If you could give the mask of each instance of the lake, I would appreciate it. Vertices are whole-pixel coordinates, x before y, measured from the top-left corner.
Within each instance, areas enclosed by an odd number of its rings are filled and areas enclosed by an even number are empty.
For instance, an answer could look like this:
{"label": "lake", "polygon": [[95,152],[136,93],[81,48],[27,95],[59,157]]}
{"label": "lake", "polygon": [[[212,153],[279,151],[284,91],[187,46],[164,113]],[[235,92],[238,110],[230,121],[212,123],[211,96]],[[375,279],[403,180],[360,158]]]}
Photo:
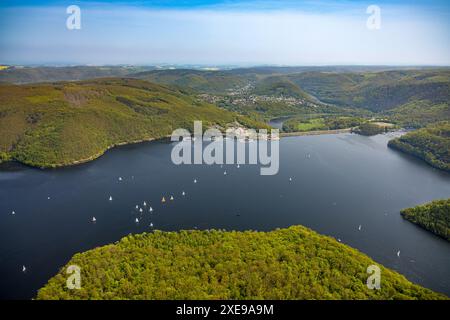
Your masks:
{"label": "lake", "polygon": [[[266,230],[300,224],[326,235],[330,235],[363,252],[378,262],[403,274],[410,280],[424,286],[450,295],[450,243],[401,218],[399,210],[436,199],[450,197],[450,175],[435,169],[411,157],[387,148],[387,143],[395,134],[367,137],[352,134],[288,137],[280,140],[280,171],[275,176],[261,176],[256,165],[212,165],[173,165],[170,158],[172,144],[168,142],[152,142],[115,148],[93,162],[73,167],[50,170],[33,169],[17,164],[3,164],[0,168],[0,297],[4,299],[33,298],[38,289],[66,263],[73,254],[116,241],[127,234],[151,231],[150,222],[159,230],[202,229],[217,228],[231,230]],[[141,215],[135,208],[136,204],[146,209]],[[165,204],[160,203],[163,196],[168,200]],[[27,266],[27,272],[22,273],[22,265]],[[154,212],[147,212],[150,205]]]}

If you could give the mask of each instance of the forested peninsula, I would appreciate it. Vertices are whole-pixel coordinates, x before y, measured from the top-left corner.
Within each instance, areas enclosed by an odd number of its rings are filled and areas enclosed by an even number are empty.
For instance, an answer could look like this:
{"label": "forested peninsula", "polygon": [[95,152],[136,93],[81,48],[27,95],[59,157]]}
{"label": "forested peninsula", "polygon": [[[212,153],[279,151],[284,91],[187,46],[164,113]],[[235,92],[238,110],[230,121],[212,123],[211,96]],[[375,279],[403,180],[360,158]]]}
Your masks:
{"label": "forested peninsula", "polygon": [[[214,230],[167,232],[158,231],[125,237],[117,243],[97,248],[74,256],[67,264],[81,267],[81,290],[69,290],[66,285],[67,275],[65,266],[38,292],[37,299],[443,299],[447,297],[414,284],[401,275],[378,264],[362,253],[329,237],[320,235],[310,229],[300,226],[293,226],[288,228],[265,232],[247,231],[243,232]],[[367,268],[372,265],[380,266],[381,272],[381,290],[367,288]]]}
{"label": "forested peninsula", "polygon": [[420,226],[449,241],[450,241],[450,198],[445,200],[438,200],[411,208],[403,209],[400,214],[406,219]]}

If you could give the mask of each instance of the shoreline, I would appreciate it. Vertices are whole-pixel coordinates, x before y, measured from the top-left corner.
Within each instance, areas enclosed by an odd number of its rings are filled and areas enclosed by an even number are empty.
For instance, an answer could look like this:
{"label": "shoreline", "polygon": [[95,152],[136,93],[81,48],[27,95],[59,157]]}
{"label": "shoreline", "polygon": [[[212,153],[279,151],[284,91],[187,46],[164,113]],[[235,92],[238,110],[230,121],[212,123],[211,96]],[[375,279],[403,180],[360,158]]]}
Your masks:
{"label": "shoreline", "polygon": [[[163,136],[165,137],[153,138],[148,138],[130,141],[131,142],[121,142],[113,144],[101,151],[96,154],[89,157],[77,160],[72,161],[68,163],[62,163],[54,164],[47,166],[35,166],[25,163],[19,161],[14,159],[7,161],[1,162],[0,164],[14,163],[15,162],[28,167],[33,168],[44,170],[53,169],[63,168],[75,166],[87,163],[95,160],[99,158],[104,155],[108,151],[117,147],[136,144],[147,142],[161,141],[165,139],[170,138],[170,136]],[[318,130],[314,131],[298,132],[280,133],[280,139],[284,137],[301,136],[308,136],[319,135],[334,134],[347,133],[352,132],[352,128],[345,128],[347,129],[325,130]]]}
{"label": "shoreline", "polygon": [[0,163],[0,165],[11,163],[16,163],[32,168],[44,170],[55,169],[70,167],[88,163],[97,159],[104,155],[107,152],[117,147],[136,144],[147,142],[161,141],[170,137],[171,136],[165,136],[158,138],[148,138],[130,141],[131,142],[121,142],[110,145],[106,148],[95,154],[89,157],[77,160],[72,161],[67,163],[62,163],[54,164],[47,166],[36,166],[25,163],[17,160],[18,159],[13,159],[6,161]]}
{"label": "shoreline", "polygon": [[67,164],[56,164],[51,166],[45,167],[37,167],[41,169],[46,169],[57,168],[74,166],[90,162],[95,160],[99,158],[104,155],[108,151],[117,147],[136,144],[161,140],[163,140],[171,136],[164,136],[166,137],[156,138],[150,138],[135,140],[128,142],[122,142],[111,145],[107,147],[107,148],[96,154],[87,158],[82,159],[78,160],[75,160]]}
{"label": "shoreline", "polygon": [[325,130],[304,131],[296,132],[286,132],[280,133],[280,137],[300,136],[324,135],[329,134],[352,133],[353,128],[345,128],[345,129]]}

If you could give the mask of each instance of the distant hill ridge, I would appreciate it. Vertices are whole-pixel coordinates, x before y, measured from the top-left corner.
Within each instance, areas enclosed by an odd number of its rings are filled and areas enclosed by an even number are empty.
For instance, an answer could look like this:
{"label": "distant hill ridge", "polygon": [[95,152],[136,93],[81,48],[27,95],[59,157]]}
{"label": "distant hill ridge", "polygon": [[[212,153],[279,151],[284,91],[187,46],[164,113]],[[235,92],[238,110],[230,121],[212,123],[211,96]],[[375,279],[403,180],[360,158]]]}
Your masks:
{"label": "distant hill ridge", "polygon": [[[0,71],[0,82],[21,83],[49,82],[63,80],[77,80],[104,77],[131,77],[166,85],[175,86],[188,92],[222,95],[228,95],[250,85],[252,89],[246,94],[252,94],[295,97],[333,105],[342,108],[356,108],[378,113],[390,118],[398,124],[409,127],[420,127],[433,122],[450,119],[450,68],[438,67],[392,67],[336,66],[314,67],[275,67],[267,66],[214,71],[194,69],[156,69],[152,67],[81,67],[66,67],[8,68]],[[276,114],[280,116],[290,115],[292,108],[284,108],[286,112],[282,110]],[[260,109],[266,109],[265,105]]]}

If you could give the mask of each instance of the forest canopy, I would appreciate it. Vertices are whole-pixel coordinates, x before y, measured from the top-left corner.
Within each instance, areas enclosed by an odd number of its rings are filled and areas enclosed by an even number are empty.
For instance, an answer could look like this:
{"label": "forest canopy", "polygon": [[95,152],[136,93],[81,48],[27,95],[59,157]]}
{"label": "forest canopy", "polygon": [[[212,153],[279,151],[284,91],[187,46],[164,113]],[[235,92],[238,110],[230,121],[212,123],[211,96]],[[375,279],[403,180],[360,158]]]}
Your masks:
{"label": "forest canopy", "polygon": [[[293,226],[286,229],[279,229],[269,232],[247,231],[243,232],[214,230],[169,232],[158,231],[136,235],[130,235],[115,243],[75,255],[67,265],[78,265],[81,269],[81,290],[69,290],[66,286],[66,266],[38,292],[37,299],[440,299],[446,297],[411,283],[401,275],[378,264],[365,255],[329,237],[320,235],[310,229],[300,226]],[[369,289],[366,284],[368,276],[367,267],[377,264],[381,270],[381,290]]]}
{"label": "forest canopy", "polygon": [[403,209],[400,214],[406,219],[440,236],[449,241],[450,241],[450,198],[445,200],[438,200],[411,208]]}
{"label": "forest canopy", "polygon": [[406,134],[398,138],[389,141],[388,146],[414,156],[423,160],[434,167],[447,171],[450,171],[450,122],[446,121],[431,125],[426,127]]}

